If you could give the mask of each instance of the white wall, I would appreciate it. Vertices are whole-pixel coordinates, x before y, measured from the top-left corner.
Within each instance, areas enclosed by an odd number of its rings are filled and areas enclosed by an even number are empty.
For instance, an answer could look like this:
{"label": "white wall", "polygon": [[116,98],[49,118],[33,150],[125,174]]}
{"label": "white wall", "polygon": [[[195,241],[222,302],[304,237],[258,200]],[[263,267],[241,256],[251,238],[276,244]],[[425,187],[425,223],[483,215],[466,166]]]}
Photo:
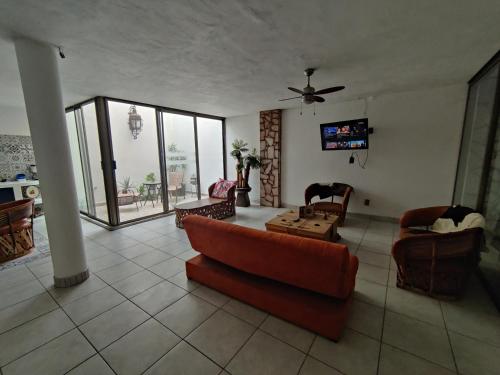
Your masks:
{"label": "white wall", "polygon": [[[351,151],[321,151],[320,124],[364,117],[365,101],[361,100],[332,104],[316,105],[316,117],[311,106],[304,107],[302,117],[297,109],[283,110],[282,129],[282,199],[283,205],[304,205],[304,190],[311,182],[344,182],[352,185],[356,189],[349,206],[350,212],[393,217],[399,217],[403,211],[412,208],[451,203],[466,96],[466,84],[423,90],[383,95],[368,102],[367,113],[370,127],[374,127],[375,133],[369,139],[369,159],[364,170],[356,164],[348,164]],[[226,119],[228,147],[231,140],[238,136],[258,146],[259,130],[258,113],[246,116],[236,117]],[[252,182],[252,186],[258,186],[258,177],[256,173]],[[367,151],[359,151],[360,159],[364,161]],[[363,199],[370,199],[370,206],[364,206]],[[228,160],[228,171],[231,165]]]}
{"label": "white wall", "polygon": [[1,105],[0,108],[0,134],[13,135],[20,135],[29,136],[30,132],[26,113],[25,108]]}
{"label": "white wall", "polygon": [[[227,174],[228,179],[236,180],[236,176],[235,161],[231,155],[232,148],[231,145],[234,140],[238,138],[248,142],[250,150],[256,148],[258,152],[260,147],[259,136],[259,113],[255,113],[249,115],[232,117],[226,118],[226,138],[227,160]],[[251,170],[249,181],[249,185],[253,188],[249,195],[252,202],[260,202],[260,170]]]}

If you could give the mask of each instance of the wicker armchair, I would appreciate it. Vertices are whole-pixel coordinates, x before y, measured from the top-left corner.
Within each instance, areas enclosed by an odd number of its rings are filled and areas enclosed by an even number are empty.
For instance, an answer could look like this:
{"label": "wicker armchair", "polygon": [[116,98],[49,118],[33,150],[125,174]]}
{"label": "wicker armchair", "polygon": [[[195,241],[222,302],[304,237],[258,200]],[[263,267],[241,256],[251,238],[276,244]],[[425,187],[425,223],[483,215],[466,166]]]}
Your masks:
{"label": "wicker armchair", "polygon": [[474,228],[461,231],[441,234],[426,230],[448,209],[448,206],[438,206],[407,211],[400,219],[400,239],[395,242],[392,249],[392,254],[397,265],[397,287],[413,290],[432,296],[441,297],[456,298],[462,295],[471,274],[477,266],[479,259],[479,251],[482,243],[483,233],[482,228]]}
{"label": "wicker armchair", "polygon": [[[235,214],[235,210],[236,190],[236,185],[235,185],[229,189],[227,193],[227,197],[225,201],[220,203],[222,203],[222,207],[220,210],[220,214],[216,215],[220,217],[213,217],[220,219],[236,215]],[[216,184],[215,182],[208,187],[209,198],[212,198],[212,194]]]}
{"label": "wicker armchair", "polygon": [[33,199],[26,199],[2,204],[0,204],[0,262],[4,262],[24,255],[30,252],[34,248],[33,233],[34,203]]}
{"label": "wicker armchair", "polygon": [[[345,218],[349,201],[350,195],[353,191],[352,186],[343,183],[323,184],[315,183],[308,186],[305,191],[305,204],[310,205],[312,200],[315,196],[319,196],[322,199],[331,197],[331,202],[320,202],[312,203],[315,210],[331,212],[339,217],[338,225],[342,226],[345,220]],[[342,197],[342,201],[339,203],[333,201],[335,196]]]}

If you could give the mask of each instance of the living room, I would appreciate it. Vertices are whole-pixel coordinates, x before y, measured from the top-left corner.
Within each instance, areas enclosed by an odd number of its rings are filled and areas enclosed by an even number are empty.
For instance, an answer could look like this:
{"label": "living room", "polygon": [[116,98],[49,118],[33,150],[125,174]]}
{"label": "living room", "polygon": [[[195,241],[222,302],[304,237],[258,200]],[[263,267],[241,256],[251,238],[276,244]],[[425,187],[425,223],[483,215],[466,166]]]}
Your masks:
{"label": "living room", "polygon": [[500,104],[500,4],[492,0],[458,4],[454,1],[406,3],[389,0],[378,2],[221,1],[213,3],[163,2],[6,1],[0,3],[0,222],[0,346],[0,374],[403,374],[496,374],[500,365],[500,259],[498,151]]}

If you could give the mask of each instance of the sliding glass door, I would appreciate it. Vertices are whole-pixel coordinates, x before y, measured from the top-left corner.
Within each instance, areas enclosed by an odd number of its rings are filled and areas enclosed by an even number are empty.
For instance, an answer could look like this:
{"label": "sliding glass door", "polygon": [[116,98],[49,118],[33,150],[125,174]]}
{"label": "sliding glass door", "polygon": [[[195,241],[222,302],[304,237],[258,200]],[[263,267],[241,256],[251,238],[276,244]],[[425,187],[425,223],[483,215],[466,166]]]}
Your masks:
{"label": "sliding glass door", "polygon": [[163,126],[165,157],[165,161],[168,199],[169,203],[169,211],[177,204],[198,199],[197,191],[198,189],[198,182],[195,139],[194,120],[193,116],[169,113],[162,113],[163,121]]}
{"label": "sliding glass door", "polygon": [[201,196],[208,194],[208,188],[212,183],[217,182],[219,178],[224,178],[224,153],[223,130],[223,124],[221,120],[197,117],[198,153],[199,154],[200,186]]}
{"label": "sliding glass door", "polygon": [[88,200],[84,178],[81,153],[82,154],[79,138],[75,110],[71,111],[66,113],[66,118],[70,147],[71,156],[76,186],[78,200],[78,204],[80,211],[89,214]]}
{"label": "sliding glass door", "polygon": [[108,98],[98,97],[91,101],[76,105],[67,111],[67,124],[80,211],[90,217],[114,226],[170,212],[179,204],[208,197],[208,187],[219,179],[225,177],[224,138],[224,119],[149,105]]}
{"label": "sliding glass door", "polygon": [[113,153],[116,166],[115,174],[117,189],[117,203],[119,214],[119,219],[121,223],[165,212],[163,206],[162,185],[158,147],[158,135],[155,108],[108,100],[109,121],[112,139]]}

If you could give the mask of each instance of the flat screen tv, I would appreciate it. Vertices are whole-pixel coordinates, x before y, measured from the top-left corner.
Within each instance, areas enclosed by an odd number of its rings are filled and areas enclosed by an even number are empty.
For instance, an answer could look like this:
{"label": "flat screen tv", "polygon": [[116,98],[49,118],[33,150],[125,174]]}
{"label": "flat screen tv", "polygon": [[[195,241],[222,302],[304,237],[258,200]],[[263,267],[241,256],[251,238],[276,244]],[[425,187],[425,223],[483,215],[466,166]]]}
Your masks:
{"label": "flat screen tv", "polygon": [[321,134],[322,150],[349,150],[368,149],[368,121],[367,117],[362,119],[359,119],[344,121],[322,124],[320,125],[321,129]]}

